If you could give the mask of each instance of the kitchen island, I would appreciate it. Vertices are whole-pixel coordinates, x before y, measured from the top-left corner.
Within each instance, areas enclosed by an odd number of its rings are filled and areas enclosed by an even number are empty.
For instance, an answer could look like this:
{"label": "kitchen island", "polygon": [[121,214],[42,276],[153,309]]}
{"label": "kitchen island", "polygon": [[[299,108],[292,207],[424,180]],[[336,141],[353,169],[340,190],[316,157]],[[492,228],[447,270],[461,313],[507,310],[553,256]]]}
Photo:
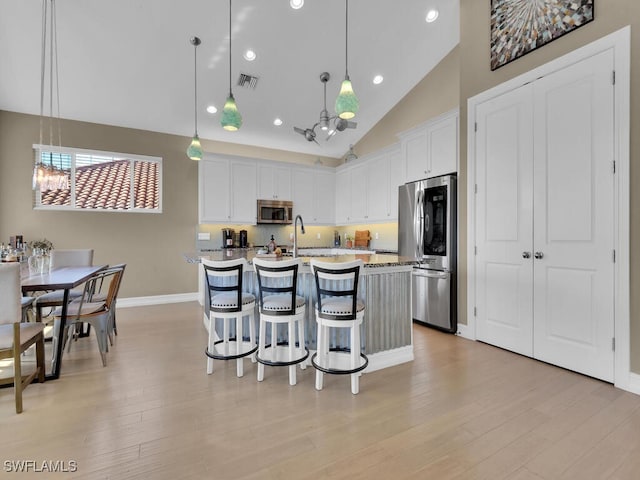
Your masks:
{"label": "kitchen island", "polygon": [[[315,303],[315,283],[308,264],[313,257],[327,262],[342,263],[360,259],[364,262],[359,285],[360,298],[365,302],[366,310],[361,333],[362,345],[369,360],[369,366],[365,372],[380,369],[413,360],[411,300],[411,273],[414,263],[412,259],[392,254],[362,253],[358,250],[334,249],[301,249],[299,256],[303,263],[298,279],[298,294],[307,299],[306,338],[309,349],[314,351],[316,338]],[[199,264],[201,259],[218,260],[227,260],[245,258],[250,262],[257,256],[256,249],[225,249],[185,255],[186,261]],[[209,329],[207,313],[209,300],[205,296],[205,284],[202,270],[199,266],[199,293],[200,303],[205,307],[204,324]],[[254,293],[258,298],[258,285],[255,273],[251,270],[243,276],[244,290]],[[332,339],[332,345],[337,346],[348,345],[348,339],[338,336]],[[292,258],[285,256],[272,258],[274,262]]]}

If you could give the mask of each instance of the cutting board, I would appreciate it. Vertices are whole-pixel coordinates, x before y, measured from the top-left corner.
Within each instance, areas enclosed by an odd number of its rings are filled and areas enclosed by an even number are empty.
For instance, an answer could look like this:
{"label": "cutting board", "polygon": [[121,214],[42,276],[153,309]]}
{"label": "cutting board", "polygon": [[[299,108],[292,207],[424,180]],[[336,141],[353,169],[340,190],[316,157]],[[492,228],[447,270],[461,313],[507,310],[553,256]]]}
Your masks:
{"label": "cutting board", "polygon": [[370,232],[369,230],[366,230],[362,231],[356,231],[355,234],[354,246],[357,247],[367,247],[369,246],[370,236]]}

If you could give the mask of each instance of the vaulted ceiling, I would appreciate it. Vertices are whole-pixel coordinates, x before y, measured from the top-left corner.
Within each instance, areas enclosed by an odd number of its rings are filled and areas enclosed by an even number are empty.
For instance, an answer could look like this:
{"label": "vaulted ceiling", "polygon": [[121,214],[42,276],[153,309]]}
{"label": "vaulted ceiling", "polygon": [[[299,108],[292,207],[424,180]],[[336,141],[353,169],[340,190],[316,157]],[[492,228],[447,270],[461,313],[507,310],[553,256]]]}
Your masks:
{"label": "vaulted ceiling", "polygon": [[[198,48],[198,130],[201,138],[339,158],[374,125],[459,42],[459,0],[349,0],[348,71],[361,104],[356,119],[358,127],[340,132],[327,141],[319,133],[317,145],[294,132],[293,127],[310,128],[318,121],[323,105],[323,86],[318,76],[325,71],[332,75],[327,85],[327,107],[331,115],[345,70],[345,0],[306,0],[302,8],[292,10],[288,0],[232,0],[232,78],[234,94],[244,122],[239,132],[227,132],[220,127],[220,114],[229,89],[229,2],[225,0],[56,0],[59,68],[60,114],[63,118],[190,136],[194,133],[194,56],[190,38],[197,35],[203,42]],[[0,5],[0,109],[33,114],[40,113],[41,0],[1,0]],[[241,73],[258,77],[255,87],[236,85]],[[440,12],[437,20],[429,24],[424,20],[428,10],[435,8]],[[242,55],[248,48],[256,51],[256,59],[250,63]],[[215,115],[205,111],[209,104],[219,108]],[[375,74],[385,77],[380,85],[373,84]],[[282,119],[282,126],[274,126],[274,118]]]}

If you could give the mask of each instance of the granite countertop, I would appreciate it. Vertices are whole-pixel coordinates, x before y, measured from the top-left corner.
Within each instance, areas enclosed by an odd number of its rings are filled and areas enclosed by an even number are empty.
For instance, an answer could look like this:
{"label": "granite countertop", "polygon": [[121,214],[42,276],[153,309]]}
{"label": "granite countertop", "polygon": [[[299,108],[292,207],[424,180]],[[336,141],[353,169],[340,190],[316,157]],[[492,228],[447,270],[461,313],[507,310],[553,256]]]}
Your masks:
{"label": "granite countertop", "polygon": [[[302,261],[304,265],[309,265],[311,258],[321,259],[323,261],[335,263],[344,263],[360,259],[364,262],[364,266],[368,268],[415,265],[416,263],[412,258],[399,256],[397,254],[383,253],[357,253],[359,249],[351,249],[355,253],[326,254],[309,256],[305,256],[304,252],[298,256]],[[187,253],[183,254],[187,262],[192,263],[200,263],[201,258],[212,260],[229,260],[241,258],[245,258],[251,263],[256,256],[260,257],[257,253],[256,249],[222,249],[213,251],[204,251],[193,253]],[[293,258],[290,256],[282,256],[278,257],[268,256],[263,257],[277,261],[285,260]],[[332,249],[327,248],[328,251]]]}

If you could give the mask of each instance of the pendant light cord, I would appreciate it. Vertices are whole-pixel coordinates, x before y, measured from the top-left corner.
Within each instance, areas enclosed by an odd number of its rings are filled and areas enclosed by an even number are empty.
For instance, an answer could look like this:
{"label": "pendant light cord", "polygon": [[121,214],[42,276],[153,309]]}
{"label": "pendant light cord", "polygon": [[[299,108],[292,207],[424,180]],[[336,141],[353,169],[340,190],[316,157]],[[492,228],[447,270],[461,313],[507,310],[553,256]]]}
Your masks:
{"label": "pendant light cord", "polygon": [[42,145],[43,141],[43,130],[44,126],[43,122],[44,110],[44,93],[45,71],[46,30],[47,4],[47,0],[42,0],[42,27],[41,50],[41,78],[40,101],[40,121],[39,144]]}
{"label": "pendant light cord", "polygon": [[[55,66],[56,105],[57,126],[58,134],[58,146],[62,148],[61,135],[61,123],[60,119],[59,94],[59,80],[57,34],[57,16],[55,4],[55,0],[51,0],[51,36],[52,42],[51,63],[52,71]],[[60,155],[60,168],[63,169],[62,160],[62,155]],[[51,95],[53,98],[53,87],[51,90]],[[53,106],[53,100],[51,102]]]}
{"label": "pendant light cord", "polygon": [[345,75],[347,79],[348,77],[348,10],[349,0],[346,0],[345,5]]}
{"label": "pendant light cord", "polygon": [[199,43],[199,39],[196,37],[193,38],[194,50],[194,108],[195,130],[195,136],[198,136],[197,124],[197,47]]}
{"label": "pendant light cord", "polygon": [[232,92],[231,81],[232,75],[231,71],[232,65],[232,58],[231,60],[232,52],[232,36],[231,31],[232,13],[231,8],[232,10],[232,0],[229,0],[229,80],[230,94],[229,94],[232,98]]}

